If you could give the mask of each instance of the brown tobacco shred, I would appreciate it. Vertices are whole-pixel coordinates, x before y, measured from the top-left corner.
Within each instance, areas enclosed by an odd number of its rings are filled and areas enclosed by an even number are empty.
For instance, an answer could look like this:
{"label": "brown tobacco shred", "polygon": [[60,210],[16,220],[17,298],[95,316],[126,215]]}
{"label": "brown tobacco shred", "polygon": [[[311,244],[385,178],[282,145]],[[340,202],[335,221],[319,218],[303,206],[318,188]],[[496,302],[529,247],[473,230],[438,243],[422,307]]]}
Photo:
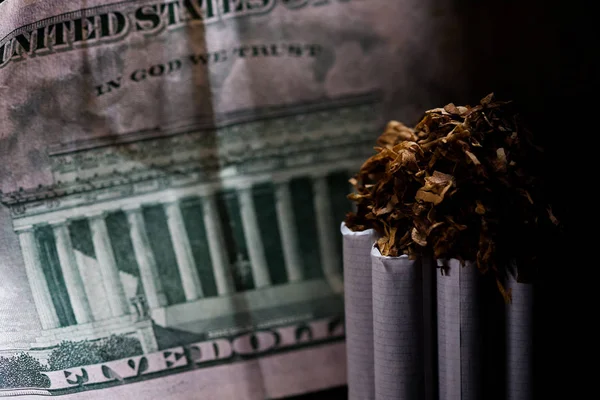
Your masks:
{"label": "brown tobacco shred", "polygon": [[[382,254],[388,256],[432,254],[436,258],[456,258],[460,260],[475,260],[481,272],[494,271],[500,278],[508,269],[499,267],[515,260],[520,280],[532,278],[538,248],[528,245],[530,238],[549,226],[553,227],[560,224],[544,199],[543,184],[536,171],[536,165],[541,149],[533,145],[531,135],[522,125],[512,103],[496,101],[491,93],[475,106],[457,106],[451,103],[442,108],[430,109],[413,129],[392,120],[377,140],[376,154],[366,160],[358,172],[350,181],[356,191],[347,197],[357,204],[356,212],[348,214],[345,223],[353,230],[375,229],[381,236],[377,244]],[[501,288],[506,298],[510,295]]]}

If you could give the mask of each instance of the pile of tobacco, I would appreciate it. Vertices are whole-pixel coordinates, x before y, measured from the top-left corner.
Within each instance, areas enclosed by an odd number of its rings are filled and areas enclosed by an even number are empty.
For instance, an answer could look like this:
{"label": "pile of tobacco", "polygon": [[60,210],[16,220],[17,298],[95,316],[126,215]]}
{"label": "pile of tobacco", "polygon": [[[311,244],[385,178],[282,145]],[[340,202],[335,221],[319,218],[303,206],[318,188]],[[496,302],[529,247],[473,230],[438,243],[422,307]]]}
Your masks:
{"label": "pile of tobacco", "polygon": [[441,259],[475,260],[481,272],[493,271],[502,273],[508,271],[508,265],[517,265],[518,280],[526,282],[536,264],[539,247],[534,245],[532,238],[539,237],[540,232],[559,224],[545,198],[545,187],[539,175],[539,160],[543,151],[532,142],[532,135],[522,124],[512,102],[495,101],[493,93],[483,98],[477,106],[457,106],[453,104],[427,111],[421,121],[413,129],[397,121],[391,121],[377,141],[376,153],[364,163],[357,174],[350,180],[356,191],[347,197],[356,204],[356,211],[348,214],[345,222],[349,228],[356,231],[373,228],[381,235],[377,245],[382,255],[395,257],[404,254],[412,258],[426,255]]}

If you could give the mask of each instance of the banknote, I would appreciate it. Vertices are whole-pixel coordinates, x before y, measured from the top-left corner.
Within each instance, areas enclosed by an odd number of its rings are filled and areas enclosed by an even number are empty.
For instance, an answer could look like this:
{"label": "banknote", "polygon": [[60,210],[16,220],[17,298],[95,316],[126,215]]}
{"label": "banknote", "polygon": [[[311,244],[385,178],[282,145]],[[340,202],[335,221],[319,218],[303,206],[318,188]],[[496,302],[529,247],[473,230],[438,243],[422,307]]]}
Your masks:
{"label": "banknote", "polygon": [[64,395],[70,398],[182,398],[249,399],[278,398],[345,384],[345,358],[341,220],[350,209],[348,179],[372,152],[374,141],[388,118],[413,118],[436,95],[422,88],[457,72],[449,66],[442,75],[436,69],[437,56],[424,57],[418,44],[440,37],[433,28],[424,29],[424,21],[435,17],[442,28],[447,21],[417,1],[357,0],[133,0],[110,2],[98,0],[3,0],[0,9],[0,396]]}

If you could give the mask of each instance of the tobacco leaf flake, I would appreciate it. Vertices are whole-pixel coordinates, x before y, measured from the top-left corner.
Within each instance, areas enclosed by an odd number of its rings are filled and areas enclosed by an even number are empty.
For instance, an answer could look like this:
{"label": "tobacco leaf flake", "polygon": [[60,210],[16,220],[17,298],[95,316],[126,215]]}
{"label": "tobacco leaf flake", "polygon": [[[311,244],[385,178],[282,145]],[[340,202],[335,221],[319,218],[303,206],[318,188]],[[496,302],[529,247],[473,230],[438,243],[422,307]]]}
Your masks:
{"label": "tobacco leaf flake", "polygon": [[476,200],[476,205],[475,212],[480,215],[484,215],[486,211],[485,208],[482,203],[478,200]]}
{"label": "tobacco leaf flake", "polygon": [[550,207],[547,208],[548,215],[552,223],[558,226],[560,224],[559,220],[555,217],[552,211],[552,208]]}
{"label": "tobacco leaf flake", "polygon": [[356,212],[347,214],[346,223],[352,230],[374,228],[380,235],[377,245],[383,256],[408,255],[411,259],[423,254],[432,254],[437,258],[452,258],[475,261],[481,273],[493,272],[500,280],[507,275],[507,259],[518,259],[520,264],[518,277],[534,276],[526,270],[537,261],[536,250],[527,240],[541,228],[540,221],[551,220],[550,226],[560,227],[560,223],[545,200],[544,184],[532,168],[543,150],[534,143],[532,133],[524,126],[515,105],[508,101],[497,101],[491,92],[475,106],[460,106],[450,103],[443,107],[427,110],[419,122],[412,128],[398,121],[390,121],[377,139],[374,154],[365,161],[355,176],[350,180],[355,192],[347,196],[356,206]]}
{"label": "tobacco leaf flake", "polygon": [[489,94],[488,95],[481,99],[480,104],[484,106],[485,106],[489,105],[492,101],[494,97],[494,93],[493,92]]}
{"label": "tobacco leaf flake", "polygon": [[423,247],[427,246],[427,244],[426,235],[421,233],[415,228],[413,228],[411,232],[411,237],[414,242]]}
{"label": "tobacco leaf flake", "polygon": [[459,110],[453,103],[450,103],[445,106],[444,106],[443,110],[450,114],[455,115],[460,115],[460,111]]}
{"label": "tobacco leaf flake", "polygon": [[473,163],[475,165],[481,165],[481,163],[477,157],[471,152],[467,150],[465,153]]}

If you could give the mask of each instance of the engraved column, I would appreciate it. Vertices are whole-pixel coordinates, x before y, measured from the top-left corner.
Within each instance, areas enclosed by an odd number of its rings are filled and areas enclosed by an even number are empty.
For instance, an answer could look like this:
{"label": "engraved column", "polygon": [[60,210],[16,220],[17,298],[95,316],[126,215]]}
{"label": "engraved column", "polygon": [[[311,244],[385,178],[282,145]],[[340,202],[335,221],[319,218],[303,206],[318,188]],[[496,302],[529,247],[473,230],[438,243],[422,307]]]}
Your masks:
{"label": "engraved column", "polygon": [[271,281],[261,236],[260,233],[251,187],[243,187],[238,190],[243,229],[245,238],[247,244],[252,271],[255,288],[258,288],[271,285]]}
{"label": "engraved column", "polygon": [[110,240],[106,224],[104,214],[90,216],[89,222],[95,253],[98,263],[108,301],[111,309],[111,314],[116,317],[129,313],[129,307],[123,286],[120,277],[113,249]]}
{"label": "engraved column", "polygon": [[289,182],[285,181],[276,184],[275,188],[276,206],[278,224],[281,237],[286,269],[289,282],[295,282],[303,279],[303,275],[302,260],[300,256],[298,240],[296,229],[296,225],[290,191]]}
{"label": "engraved column", "polygon": [[338,265],[339,260],[336,249],[335,237],[332,234],[335,223],[329,198],[327,181],[325,176],[313,177],[314,204],[320,250],[321,262],[325,277],[329,283],[333,291],[337,293],[343,292],[343,282],[340,269]]}
{"label": "engraved column", "polygon": [[127,216],[130,228],[130,235],[139,271],[147,302],[150,309],[158,308],[167,305],[167,299],[160,281],[156,262],[153,251],[148,238],[141,208],[137,207],[124,210]]}
{"label": "engraved column", "polygon": [[33,226],[17,231],[24,260],[26,273],[32,293],[33,298],[42,327],[45,330],[59,327],[60,323],[42,267],[39,250],[36,241]]}
{"label": "engraved column", "polygon": [[218,293],[220,295],[222,295],[235,292],[235,288],[227,254],[225,250],[225,243],[221,224],[214,194],[210,194],[202,198],[203,216],[209,248],[213,271]]}
{"label": "engraved column", "polygon": [[68,227],[66,221],[62,220],[57,222],[51,223],[54,233],[59,260],[61,265],[61,269],[75,318],[78,324],[81,324],[93,321],[93,318],[89,302],[85,292],[84,286],[76,260]]}
{"label": "engraved column", "polygon": [[202,289],[198,272],[196,268],[189,240],[184,223],[183,217],[178,202],[170,202],[163,205],[166,213],[168,226],[172,241],[177,261],[186,300],[189,301],[197,299],[203,296]]}

